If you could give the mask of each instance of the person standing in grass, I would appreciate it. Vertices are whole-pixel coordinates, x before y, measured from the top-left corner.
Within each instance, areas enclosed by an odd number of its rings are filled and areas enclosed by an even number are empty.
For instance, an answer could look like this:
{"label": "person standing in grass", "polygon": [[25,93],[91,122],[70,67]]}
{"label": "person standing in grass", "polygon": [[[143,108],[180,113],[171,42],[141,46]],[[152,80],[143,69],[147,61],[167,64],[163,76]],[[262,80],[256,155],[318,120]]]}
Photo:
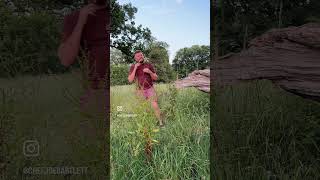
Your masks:
{"label": "person standing in grass", "polygon": [[108,79],[109,63],[109,49],[110,39],[109,35],[110,23],[110,9],[107,0],[87,0],[86,5],[79,10],[74,11],[64,17],[64,23],[61,43],[58,50],[58,55],[62,65],[68,67],[73,64],[81,49],[83,48],[85,57],[88,59],[88,67],[89,71],[87,75],[89,82],[89,86],[86,90],[85,94],[80,99],[80,104],[82,108],[86,105],[93,95],[100,96],[99,100],[103,100],[98,107],[102,107],[106,113],[108,109],[106,106],[110,103],[107,103],[108,99],[109,77]]}
{"label": "person standing in grass", "polygon": [[163,121],[158,103],[157,96],[157,95],[153,86],[153,81],[157,81],[158,77],[152,64],[145,62],[144,56],[142,52],[143,51],[137,50],[134,54],[134,58],[136,62],[135,64],[132,64],[129,71],[128,80],[131,83],[136,79],[138,83],[138,88],[137,90],[139,95],[143,96],[145,99],[150,101],[153,108],[156,116],[159,121],[160,128],[164,126]]}

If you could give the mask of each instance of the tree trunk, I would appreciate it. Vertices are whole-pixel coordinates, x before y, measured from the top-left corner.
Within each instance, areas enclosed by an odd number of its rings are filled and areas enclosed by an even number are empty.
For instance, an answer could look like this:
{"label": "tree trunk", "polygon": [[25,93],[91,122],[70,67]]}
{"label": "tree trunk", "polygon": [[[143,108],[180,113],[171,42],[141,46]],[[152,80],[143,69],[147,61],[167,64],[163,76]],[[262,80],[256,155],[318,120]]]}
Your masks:
{"label": "tree trunk", "polygon": [[267,79],[285,90],[306,98],[320,101],[320,24],[315,24],[311,23],[298,27],[292,27],[274,30],[272,30],[252,40],[249,45],[248,49],[236,54],[225,57],[215,61],[214,72],[214,86],[221,85],[235,84],[241,82],[245,82],[249,80]]}
{"label": "tree trunk", "polygon": [[[211,46],[212,49],[211,52],[214,52],[214,57],[211,58],[218,59],[219,55],[219,35],[218,31],[217,14],[218,16],[217,9],[217,0],[212,0],[212,3],[211,3],[213,7],[212,6],[211,16],[212,20],[211,21],[211,31],[212,29],[211,38],[211,44],[215,46]],[[212,56],[212,53],[211,54]]]}

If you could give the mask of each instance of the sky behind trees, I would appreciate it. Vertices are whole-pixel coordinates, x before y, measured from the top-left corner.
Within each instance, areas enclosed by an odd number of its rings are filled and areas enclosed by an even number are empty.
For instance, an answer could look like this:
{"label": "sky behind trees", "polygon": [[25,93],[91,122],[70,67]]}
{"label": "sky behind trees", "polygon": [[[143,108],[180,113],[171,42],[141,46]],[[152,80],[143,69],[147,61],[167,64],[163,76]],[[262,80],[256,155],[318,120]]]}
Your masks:
{"label": "sky behind trees", "polygon": [[189,47],[193,45],[209,45],[210,39],[210,0],[156,0],[158,1],[150,0],[118,0],[119,4],[129,3],[138,8],[138,12],[135,15],[135,21],[137,25],[141,23],[144,27],[148,27],[152,31],[152,36],[156,37],[158,41],[164,41],[169,44],[170,62],[171,64],[175,54],[180,48]]}

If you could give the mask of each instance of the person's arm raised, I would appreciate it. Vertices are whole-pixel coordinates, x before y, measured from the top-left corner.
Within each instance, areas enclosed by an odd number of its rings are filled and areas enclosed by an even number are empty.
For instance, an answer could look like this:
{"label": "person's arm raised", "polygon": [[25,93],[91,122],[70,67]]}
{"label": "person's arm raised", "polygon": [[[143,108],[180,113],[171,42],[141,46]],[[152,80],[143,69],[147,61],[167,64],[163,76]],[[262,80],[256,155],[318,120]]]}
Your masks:
{"label": "person's arm raised", "polygon": [[96,15],[94,14],[97,8],[97,6],[93,4],[89,4],[81,9],[79,15],[79,17],[75,26],[70,36],[59,46],[58,51],[58,56],[61,62],[61,64],[67,67],[71,65],[74,61],[79,53],[81,37],[83,28],[87,21],[88,15]]}
{"label": "person's arm raised", "polygon": [[153,81],[154,79],[154,81],[158,80],[158,77],[153,67],[154,66],[150,66],[150,68],[144,68],[143,71],[150,74],[150,75]]}
{"label": "person's arm raised", "polygon": [[150,72],[150,75],[153,81],[154,79],[154,81],[158,80],[158,77],[156,73]]}

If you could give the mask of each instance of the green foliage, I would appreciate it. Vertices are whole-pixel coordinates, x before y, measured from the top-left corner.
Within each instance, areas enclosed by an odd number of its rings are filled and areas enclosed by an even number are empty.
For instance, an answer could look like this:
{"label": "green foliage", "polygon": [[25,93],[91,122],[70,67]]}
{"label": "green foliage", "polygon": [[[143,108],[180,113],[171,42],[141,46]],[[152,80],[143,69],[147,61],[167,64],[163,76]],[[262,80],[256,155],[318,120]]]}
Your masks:
{"label": "green foliage", "polygon": [[231,52],[238,52],[246,48],[249,41],[255,37],[273,28],[279,28],[291,26],[298,26],[310,22],[314,22],[313,20],[320,17],[319,11],[320,5],[319,1],[294,0],[290,1],[286,0],[258,0],[254,1],[244,0],[225,0],[227,1],[217,0],[215,9],[216,21],[215,26],[217,26],[218,32],[218,41],[219,55],[221,56]]}
{"label": "green foliage", "polygon": [[[38,74],[51,72],[55,73],[64,72],[68,70],[61,65],[57,55],[57,49],[60,42],[63,12],[58,12],[65,7],[70,11],[81,7],[85,2],[81,0],[75,1],[64,0],[54,1],[43,1],[35,0],[21,1],[13,0],[14,8],[9,8],[2,0],[0,3],[0,16],[1,20],[0,27],[0,39],[1,37],[0,48],[2,55],[0,61],[0,68],[1,72],[0,76],[14,76],[18,74],[26,74],[24,73]],[[151,39],[151,32],[148,28],[144,28],[140,25],[136,26],[134,20],[134,15],[138,9],[130,4],[120,5],[117,1],[113,0],[111,2],[112,19],[111,30],[111,46],[120,50],[125,56],[127,62],[131,61],[131,55],[135,49],[144,49],[147,41]],[[79,67],[78,61],[72,67]]]}
{"label": "green foliage", "polygon": [[56,72],[64,72],[66,69],[60,64],[56,53],[59,40],[58,36],[59,32],[57,20],[54,16],[43,12],[36,12],[29,15],[22,16],[14,15],[11,11],[7,10],[3,5],[0,9],[1,18],[0,31],[0,49],[1,53],[0,62],[0,76],[8,77],[26,73],[33,74]]}
{"label": "green foliage", "polygon": [[126,59],[127,57],[119,50],[115,48],[111,48],[110,51],[110,63],[113,64],[125,64],[127,63],[127,59]]}
{"label": "green foliage", "polygon": [[174,72],[170,64],[169,63],[169,58],[168,51],[165,47],[161,46],[161,42],[158,44],[154,44],[149,47],[149,51],[147,55],[151,64],[154,65],[155,68],[158,76],[158,82],[169,82],[173,80],[174,80],[175,76],[174,77]]}
{"label": "green foliage", "polygon": [[185,48],[181,49],[177,52],[175,57],[173,61],[173,67],[174,69],[178,74],[180,78],[186,76],[193,71],[203,69],[208,67],[209,65],[210,54],[210,50],[209,46],[202,45],[202,46],[197,45],[193,45],[193,46],[189,48]]}
{"label": "green foliage", "polygon": [[128,79],[129,68],[130,68],[129,64],[120,64],[114,65],[116,64],[112,64],[110,65],[111,71],[110,78],[111,84],[112,86],[119,85],[124,85],[129,84]]}
{"label": "green foliage", "polygon": [[158,100],[161,105],[162,114],[167,118],[165,119],[170,119],[174,120],[176,118],[174,112],[177,111],[177,99],[178,91],[174,85],[175,84],[171,84],[167,86],[167,91],[161,92],[159,95],[161,98]]}
{"label": "green foliage", "polygon": [[151,32],[149,28],[144,28],[140,25],[136,26],[134,20],[134,15],[139,10],[130,3],[128,4],[121,5],[115,0],[111,0],[111,9],[112,7],[111,14],[112,14],[111,19],[112,24],[111,25],[111,47],[114,47],[122,51],[127,57],[127,62],[130,62],[133,52],[138,49],[143,50],[145,49],[145,42],[151,40]]}
{"label": "green foliage", "polygon": [[[157,120],[149,102],[141,102],[136,99],[133,86],[115,86],[111,88],[111,151],[112,179],[209,179],[209,160],[208,156],[209,150],[209,107],[210,103],[208,94],[201,92],[194,88],[184,89],[179,91],[171,89],[173,84],[159,84],[155,86],[159,99],[159,106],[165,115],[166,126],[158,131],[155,125]],[[150,136],[153,140],[152,157],[152,163],[146,163],[146,158],[143,152],[144,142],[144,137],[139,129],[144,129],[144,126],[149,129]],[[123,111],[116,111],[116,106],[123,106]],[[130,117],[120,116],[125,114],[136,115]],[[196,177],[192,177],[192,172],[196,172]]]}
{"label": "green foliage", "polygon": [[[136,156],[146,150],[146,146],[149,145],[151,146],[159,142],[154,138],[156,133],[160,130],[156,127],[156,125],[155,121],[157,121],[153,114],[152,109],[150,106],[150,102],[146,101],[145,100],[141,98],[137,98],[136,106],[134,107],[133,112],[139,116],[139,120],[136,124],[135,131],[130,131],[128,132],[130,135],[128,143],[130,145],[132,150],[133,150],[132,155]],[[149,158],[146,152],[143,156],[147,159]]]}

